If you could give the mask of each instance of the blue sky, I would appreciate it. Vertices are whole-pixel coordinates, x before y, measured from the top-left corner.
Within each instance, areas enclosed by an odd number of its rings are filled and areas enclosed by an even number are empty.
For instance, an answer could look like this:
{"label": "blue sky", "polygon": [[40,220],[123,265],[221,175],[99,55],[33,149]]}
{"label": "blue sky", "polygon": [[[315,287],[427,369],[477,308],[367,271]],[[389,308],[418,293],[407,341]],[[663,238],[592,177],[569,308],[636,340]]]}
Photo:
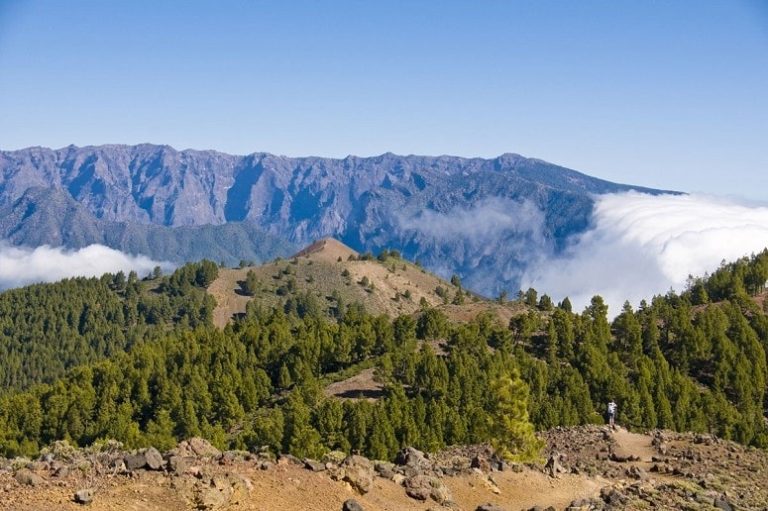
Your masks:
{"label": "blue sky", "polygon": [[387,152],[491,157],[509,151],[540,158],[608,179],[658,187],[768,199],[768,1],[545,1],[306,1],[278,2],[23,1],[0,0],[0,148],[149,142],[243,154],[258,151],[292,155],[369,155]]}

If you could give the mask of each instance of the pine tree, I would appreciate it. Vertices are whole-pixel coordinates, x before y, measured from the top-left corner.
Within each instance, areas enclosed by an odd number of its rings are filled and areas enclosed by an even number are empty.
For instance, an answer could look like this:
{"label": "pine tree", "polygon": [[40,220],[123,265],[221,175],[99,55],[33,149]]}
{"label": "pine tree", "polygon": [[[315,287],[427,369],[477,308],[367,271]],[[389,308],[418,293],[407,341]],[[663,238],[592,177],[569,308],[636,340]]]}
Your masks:
{"label": "pine tree", "polygon": [[311,410],[304,401],[299,392],[292,392],[289,396],[285,408],[285,428],[284,432],[283,445],[287,452],[299,457],[319,458],[323,454],[324,450],[321,444],[321,440],[320,435],[310,422],[311,416]]}
{"label": "pine tree", "polygon": [[146,430],[146,443],[153,446],[162,451],[172,448],[176,443],[174,432],[174,423],[167,409],[161,409],[156,413],[156,417],[151,420],[147,425]]}
{"label": "pine tree", "polygon": [[490,383],[490,403],[491,407],[488,421],[489,440],[499,454],[506,459],[520,461],[529,461],[537,458],[543,446],[543,442],[536,437],[533,426],[529,420],[528,413],[528,389],[516,370],[511,370],[508,374],[500,376]]}
{"label": "pine tree", "polygon": [[368,444],[366,452],[369,456],[375,459],[388,460],[394,457],[398,448],[398,444],[394,429],[389,416],[381,406],[377,406],[374,410],[372,418],[371,429],[368,439]]}
{"label": "pine tree", "polygon": [[260,287],[260,283],[256,274],[253,270],[249,270],[246,275],[246,278],[242,285],[243,291],[246,295],[250,296],[254,296],[258,291]]}

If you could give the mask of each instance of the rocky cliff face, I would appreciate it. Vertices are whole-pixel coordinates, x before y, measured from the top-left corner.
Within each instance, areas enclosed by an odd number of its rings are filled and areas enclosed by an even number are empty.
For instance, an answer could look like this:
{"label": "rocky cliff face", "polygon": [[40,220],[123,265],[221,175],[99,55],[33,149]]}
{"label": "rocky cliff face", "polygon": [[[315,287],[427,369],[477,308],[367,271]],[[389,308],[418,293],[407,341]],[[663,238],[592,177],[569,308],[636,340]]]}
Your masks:
{"label": "rocky cliff face", "polygon": [[[628,190],[655,191],[607,182],[538,160],[507,153],[495,159],[383,155],[369,158],[291,158],[263,153],[237,156],[211,151],[176,150],[168,146],[144,145],[130,146],[67,147],[57,150],[38,148],[0,152],[0,209],[4,214],[0,234],[13,242],[79,246],[88,241],[100,241],[120,249],[146,248],[151,256],[159,257],[151,243],[131,243],[130,239],[117,240],[106,232],[118,224],[144,232],[162,227],[169,237],[178,228],[207,227],[218,233],[219,226],[235,223],[292,249],[322,237],[336,237],[359,251],[393,247],[444,275],[456,272],[479,291],[491,293],[503,288],[514,289],[522,266],[543,251],[558,251],[569,235],[582,231],[589,225],[593,195]],[[193,255],[223,252],[215,240],[201,241]],[[191,257],[193,252],[179,247],[175,261]],[[236,252],[245,248],[234,246],[228,251]],[[37,222],[28,221],[37,213]],[[234,253],[227,260],[239,259]]]}

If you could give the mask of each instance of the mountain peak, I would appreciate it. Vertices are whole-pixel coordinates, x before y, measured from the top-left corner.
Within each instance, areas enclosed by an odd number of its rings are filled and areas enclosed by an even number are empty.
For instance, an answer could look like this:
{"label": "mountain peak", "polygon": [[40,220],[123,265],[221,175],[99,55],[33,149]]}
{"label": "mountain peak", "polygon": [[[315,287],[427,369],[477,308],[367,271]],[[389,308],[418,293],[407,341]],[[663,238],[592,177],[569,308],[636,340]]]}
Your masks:
{"label": "mountain peak", "polygon": [[305,257],[324,260],[332,262],[336,261],[340,258],[346,261],[350,256],[355,257],[359,256],[358,252],[339,241],[333,238],[329,237],[315,241],[294,255],[294,257]]}

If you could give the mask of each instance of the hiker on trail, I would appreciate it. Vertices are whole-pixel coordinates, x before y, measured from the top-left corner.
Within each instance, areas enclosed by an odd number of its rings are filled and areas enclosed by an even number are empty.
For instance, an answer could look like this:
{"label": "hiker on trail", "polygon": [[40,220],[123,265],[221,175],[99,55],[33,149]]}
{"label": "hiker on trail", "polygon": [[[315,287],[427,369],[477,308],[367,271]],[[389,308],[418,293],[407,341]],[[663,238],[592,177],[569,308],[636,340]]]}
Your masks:
{"label": "hiker on trail", "polygon": [[607,412],[609,424],[612,429],[615,429],[615,417],[617,409],[617,405],[612,399],[607,406]]}

